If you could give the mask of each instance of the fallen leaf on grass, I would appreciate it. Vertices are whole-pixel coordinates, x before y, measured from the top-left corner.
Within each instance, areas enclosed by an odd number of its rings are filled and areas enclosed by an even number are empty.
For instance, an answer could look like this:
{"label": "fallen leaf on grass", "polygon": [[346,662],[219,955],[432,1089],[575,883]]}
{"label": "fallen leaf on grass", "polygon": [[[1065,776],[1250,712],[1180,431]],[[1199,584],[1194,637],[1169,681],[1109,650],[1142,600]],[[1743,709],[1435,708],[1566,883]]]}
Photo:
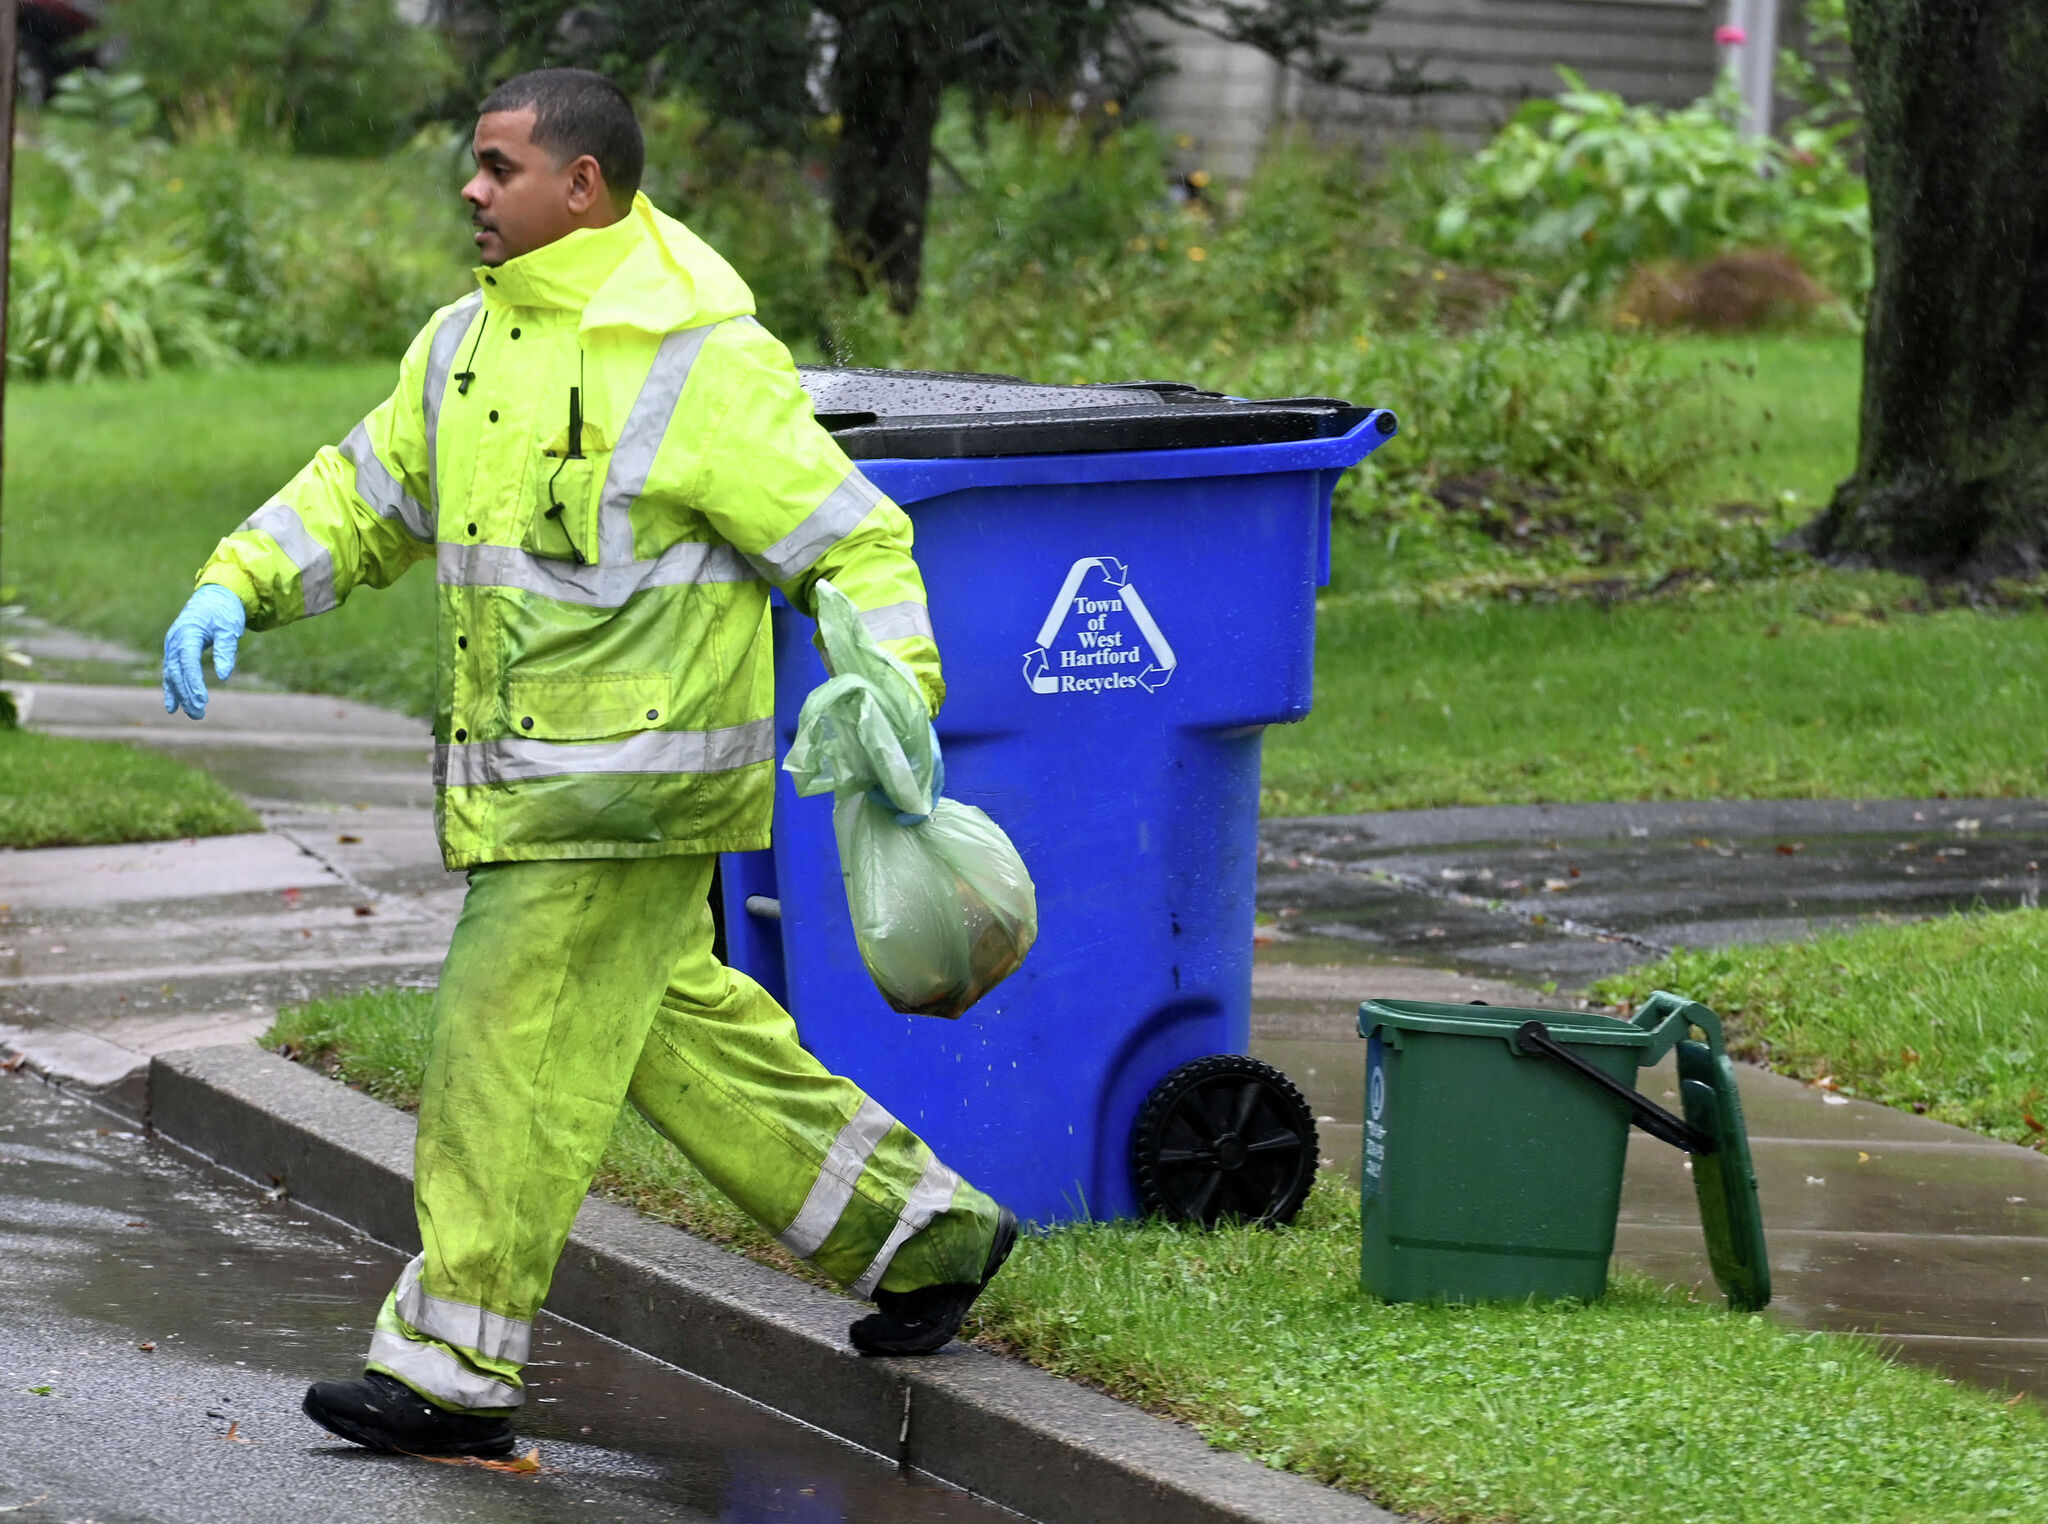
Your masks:
{"label": "fallen leaf on grass", "polygon": [[415,1458],[438,1464],[484,1469],[506,1474],[524,1475],[551,1474],[554,1469],[541,1465],[538,1448],[534,1447],[523,1454],[509,1460],[474,1457],[446,1457],[415,1455],[410,1452],[400,1452]]}
{"label": "fallen leaf on grass", "polygon": [[1778,854],[1789,856],[1798,854],[1804,850],[1804,842],[1778,843],[1775,849]]}
{"label": "fallen leaf on grass", "polygon": [[2044,1126],[2031,1112],[2022,1111],[2022,1119],[2029,1129],[2037,1134],[2048,1133],[2048,1126]]}

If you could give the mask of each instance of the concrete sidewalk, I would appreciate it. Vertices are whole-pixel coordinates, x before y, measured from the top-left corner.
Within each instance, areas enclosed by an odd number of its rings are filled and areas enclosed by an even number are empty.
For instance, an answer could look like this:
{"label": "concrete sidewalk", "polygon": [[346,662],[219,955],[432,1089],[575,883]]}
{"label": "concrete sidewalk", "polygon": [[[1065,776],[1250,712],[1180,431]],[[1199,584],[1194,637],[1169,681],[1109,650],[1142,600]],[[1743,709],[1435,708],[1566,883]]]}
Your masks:
{"label": "concrete sidewalk", "polygon": [[135,845],[0,853],[0,1038],[44,1072],[103,1090],[134,1108],[150,1055],[203,1042],[246,1042],[268,1027],[281,1005],[372,987],[433,982],[460,904],[464,880],[443,870],[431,825],[430,732],[418,721],[345,700],[217,689],[204,722],[164,714],[158,692],[143,687],[35,684],[14,687],[29,726],[57,734],[158,746],[214,774],[252,803],[268,828],[261,834]]}

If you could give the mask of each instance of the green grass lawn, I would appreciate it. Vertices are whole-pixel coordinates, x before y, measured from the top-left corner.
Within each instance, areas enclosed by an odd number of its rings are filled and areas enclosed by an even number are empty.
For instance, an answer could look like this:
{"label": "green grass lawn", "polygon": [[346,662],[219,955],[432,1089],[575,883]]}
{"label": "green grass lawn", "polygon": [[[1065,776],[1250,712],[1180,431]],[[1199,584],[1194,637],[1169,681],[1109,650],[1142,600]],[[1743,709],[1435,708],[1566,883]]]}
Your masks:
{"label": "green grass lawn", "polygon": [[[969,1325],[980,1341],[1191,1424],[1212,1441],[1431,1519],[1564,1524],[1873,1524],[1990,1519],[2040,1520],[2048,1510],[2048,1414],[1886,1360],[1872,1344],[1842,1335],[1804,1334],[1624,1275],[1600,1303],[1452,1308],[1380,1304],[1357,1285],[1357,1194],[1332,1174],[1291,1230],[1188,1232],[1153,1223],[1075,1227],[1024,1240]],[[289,1009],[266,1039],[394,1104],[413,1105],[427,1054],[431,995],[393,991]],[[628,1109],[606,1155],[599,1184],[606,1193],[787,1270],[789,1258]]]}
{"label": "green grass lawn", "polygon": [[1830,1078],[1843,1091],[2033,1147],[2048,1146],[2048,991],[2048,912],[2023,910],[1872,927],[1806,941],[1686,951],[1599,982],[1593,998],[1612,1003],[1641,1001],[1656,987],[1683,991],[1725,1017],[1733,1051],[1800,1079]]}
{"label": "green grass lawn", "polygon": [[124,744],[53,737],[0,727],[0,847],[23,848],[150,841],[260,830],[258,817],[210,777],[171,758]]}
{"label": "green grass lawn", "polygon": [[1802,334],[1725,338],[1672,338],[1664,341],[1665,363],[1674,368],[1704,367],[1715,390],[1726,398],[1733,450],[1703,465],[1683,484],[1685,492],[1701,503],[1749,502],[1777,508],[1788,528],[1821,509],[1854,466],[1862,358],[1860,337],[1852,335]]}
{"label": "green grass lawn", "polygon": [[1267,732],[1264,777],[1268,812],[1298,814],[1499,802],[1770,797],[1872,797],[2034,794],[2048,786],[2048,616],[2035,612],[1901,612],[1915,591],[1896,578],[1809,573],[1674,599],[1604,606],[1587,600],[1522,606],[1484,600],[1433,608],[1374,598],[1328,598],[1319,612],[1317,709],[1306,722]]}

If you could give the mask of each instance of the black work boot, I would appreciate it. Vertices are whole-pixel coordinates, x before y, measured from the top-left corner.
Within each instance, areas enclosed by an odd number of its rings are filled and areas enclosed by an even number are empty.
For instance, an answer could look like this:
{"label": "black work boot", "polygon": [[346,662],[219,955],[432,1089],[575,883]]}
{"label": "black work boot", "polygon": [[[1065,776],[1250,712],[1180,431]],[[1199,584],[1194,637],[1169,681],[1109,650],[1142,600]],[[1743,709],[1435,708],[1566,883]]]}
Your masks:
{"label": "black work boot", "polygon": [[1017,1218],[1006,1208],[1000,1208],[997,1227],[980,1281],[936,1285],[905,1292],[876,1291],[873,1299],[878,1311],[854,1322],[847,1331],[855,1348],[865,1355],[906,1355],[935,1353],[956,1336],[971,1305],[1000,1270],[1014,1247],[1018,1230]]}
{"label": "black work boot", "polygon": [[377,1452],[446,1457],[496,1457],[511,1453],[515,1437],[506,1417],[450,1412],[431,1403],[394,1378],[374,1370],[356,1380],[321,1382],[310,1387],[302,1404],[305,1415],[335,1435]]}

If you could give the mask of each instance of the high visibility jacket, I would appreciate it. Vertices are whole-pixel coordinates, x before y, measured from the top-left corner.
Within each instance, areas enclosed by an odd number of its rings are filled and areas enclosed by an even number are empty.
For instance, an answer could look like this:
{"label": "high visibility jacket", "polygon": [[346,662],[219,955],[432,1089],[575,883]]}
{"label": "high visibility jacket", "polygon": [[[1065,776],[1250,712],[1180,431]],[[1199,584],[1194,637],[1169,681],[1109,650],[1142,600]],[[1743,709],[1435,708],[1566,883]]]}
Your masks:
{"label": "high visibility jacket", "polygon": [[813,582],[825,576],[854,601],[874,634],[914,672],[934,713],[944,694],[907,516],[868,481],[817,423],[786,349],[752,319],[753,297],[733,269],[685,228],[638,196],[628,217],[476,274],[479,290],[437,313],[407,351],[395,392],[219,545],[198,578],[236,591],[259,631],[336,608],[358,585],[382,586],[431,557],[439,579],[435,771],[440,844],[450,869],[501,860],[696,854],[766,846],[773,789],[772,660],[766,613],[771,586],[809,613]]}

